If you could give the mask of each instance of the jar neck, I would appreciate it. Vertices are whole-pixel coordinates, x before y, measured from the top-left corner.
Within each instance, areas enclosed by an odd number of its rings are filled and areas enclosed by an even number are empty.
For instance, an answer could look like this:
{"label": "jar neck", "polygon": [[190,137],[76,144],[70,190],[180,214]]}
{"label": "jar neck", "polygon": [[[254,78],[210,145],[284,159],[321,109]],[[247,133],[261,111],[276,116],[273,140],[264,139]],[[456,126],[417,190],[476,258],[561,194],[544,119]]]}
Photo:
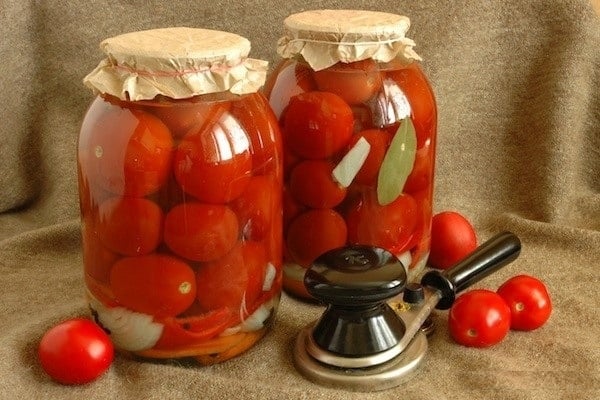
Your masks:
{"label": "jar neck", "polygon": [[[390,71],[402,69],[410,67],[420,68],[421,63],[417,60],[407,60],[401,57],[397,57],[387,62],[374,61],[379,71]],[[289,59],[289,62],[295,62],[300,64],[308,68],[311,68],[307,61],[301,56],[297,56],[299,57],[293,59]],[[340,62],[328,68],[333,68],[341,64],[347,64]]]}
{"label": "jar neck", "polygon": [[135,101],[131,100],[122,100],[115,96],[105,93],[100,94],[100,97],[112,104],[121,106],[125,104],[136,104],[141,106],[146,105],[175,104],[213,103],[238,101],[247,97],[256,95],[256,93],[249,93],[240,95],[225,91],[226,92],[209,93],[181,99],[175,99],[162,95],[158,95],[154,98],[149,100],[139,100]]}

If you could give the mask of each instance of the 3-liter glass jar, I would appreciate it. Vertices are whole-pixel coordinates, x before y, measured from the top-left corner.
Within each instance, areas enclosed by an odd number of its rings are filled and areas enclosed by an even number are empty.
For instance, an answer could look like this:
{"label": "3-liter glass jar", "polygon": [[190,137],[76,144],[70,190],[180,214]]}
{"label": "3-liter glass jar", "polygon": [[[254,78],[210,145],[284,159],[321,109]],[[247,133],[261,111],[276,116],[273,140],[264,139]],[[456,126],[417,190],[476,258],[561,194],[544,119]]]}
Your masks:
{"label": "3-liter glass jar", "polygon": [[85,279],[90,306],[96,321],[108,330],[116,348],[144,357],[153,358],[195,357],[201,364],[210,364],[234,357],[250,347],[264,335],[272,320],[281,294],[282,154],[279,126],[266,98],[258,91],[266,79],[267,62],[248,58],[250,43],[244,38],[230,33],[190,28],[166,28],[125,34],[103,41],[101,47],[108,57],[83,81],[98,94],[83,120],[78,143],[78,165]]}
{"label": "3-liter glass jar", "polygon": [[278,53],[283,58],[266,84],[265,92],[281,126],[284,145],[284,288],[293,294],[309,297],[303,285],[304,271],[316,257],[328,250],[350,244],[365,244],[385,248],[398,256],[410,273],[415,273],[424,267],[429,253],[437,120],[436,104],[429,84],[418,62],[420,58],[413,50],[414,42],[404,36],[410,25],[408,17],[379,12],[348,10],[316,10],[291,15],[285,21],[285,34],[278,42]]}

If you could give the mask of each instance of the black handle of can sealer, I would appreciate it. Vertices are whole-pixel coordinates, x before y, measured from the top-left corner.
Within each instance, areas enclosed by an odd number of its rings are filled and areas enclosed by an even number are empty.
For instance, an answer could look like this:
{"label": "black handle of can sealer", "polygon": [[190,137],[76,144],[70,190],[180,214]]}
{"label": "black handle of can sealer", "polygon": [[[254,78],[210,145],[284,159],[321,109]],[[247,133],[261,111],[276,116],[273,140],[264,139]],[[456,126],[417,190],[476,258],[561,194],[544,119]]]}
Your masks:
{"label": "black handle of can sealer", "polygon": [[471,254],[450,269],[445,271],[431,270],[424,275],[421,280],[422,285],[434,288],[440,290],[442,296],[436,307],[438,309],[447,309],[451,307],[458,293],[516,259],[520,253],[521,247],[521,243],[518,237],[510,232],[503,232],[494,236],[480,246]]}

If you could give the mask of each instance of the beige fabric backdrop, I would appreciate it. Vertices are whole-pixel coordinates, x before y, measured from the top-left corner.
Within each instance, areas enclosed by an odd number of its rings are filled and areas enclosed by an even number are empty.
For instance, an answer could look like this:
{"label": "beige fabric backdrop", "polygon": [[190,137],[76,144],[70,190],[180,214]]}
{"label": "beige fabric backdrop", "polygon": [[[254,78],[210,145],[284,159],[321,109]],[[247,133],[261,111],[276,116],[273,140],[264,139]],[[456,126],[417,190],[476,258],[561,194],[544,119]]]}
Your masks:
{"label": "beige fabric backdrop", "polygon": [[[92,2],[3,0],[0,4],[0,282],[0,399],[94,399],[281,398],[324,399],[487,399],[600,399],[600,296],[599,292],[600,254],[600,20],[588,0],[461,0],[299,1],[183,1],[97,0]],[[227,30],[246,36],[253,42],[253,57],[276,61],[275,46],[285,16],[300,10],[325,7],[373,9],[407,14],[414,24],[408,35],[414,39],[439,101],[439,135],[435,201],[435,210],[458,209],[474,221],[482,241],[501,229],[510,229],[521,237],[524,251],[517,261],[478,285],[493,289],[510,276],[524,272],[546,280],[555,304],[550,323],[532,333],[511,333],[501,344],[486,350],[467,349],[453,344],[446,331],[446,313],[437,314],[438,327],[422,369],[400,388],[367,395],[323,388],[303,380],[291,364],[291,344],[299,329],[317,316],[322,309],[284,297],[274,331],[241,358],[213,367],[137,362],[118,357],[109,372],[95,383],[81,387],[62,387],[47,379],[36,362],[36,346],[44,331],[60,320],[85,313],[78,222],[75,152],[79,124],[92,96],[80,82],[102,57],[97,45],[103,38],[134,30],[179,25]]]}

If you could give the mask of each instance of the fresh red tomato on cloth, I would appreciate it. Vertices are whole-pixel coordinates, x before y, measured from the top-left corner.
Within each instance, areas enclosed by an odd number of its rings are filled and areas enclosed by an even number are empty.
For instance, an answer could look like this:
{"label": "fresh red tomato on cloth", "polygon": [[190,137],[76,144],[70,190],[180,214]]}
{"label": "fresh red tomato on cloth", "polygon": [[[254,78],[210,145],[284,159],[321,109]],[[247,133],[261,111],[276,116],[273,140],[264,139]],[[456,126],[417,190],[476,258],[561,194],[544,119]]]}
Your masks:
{"label": "fresh red tomato on cloth", "polygon": [[510,309],[503,299],[496,293],[492,291],[481,289],[466,292],[459,296],[454,303],[449,312],[448,320],[449,326],[449,331],[453,339],[459,344],[470,347],[487,347],[498,343],[504,339],[510,329],[511,314]]}
{"label": "fresh red tomato on cloth", "polygon": [[527,331],[536,329],[542,326],[549,318],[552,311],[552,305],[550,297],[546,287],[540,280],[534,277],[526,275],[519,275],[509,279],[497,289],[497,293],[503,298],[510,308],[511,312],[511,329]]}
{"label": "fresh red tomato on cloth", "polygon": [[70,385],[83,384],[93,381],[101,375],[108,369],[114,358],[114,349],[108,335],[97,325],[93,321],[82,318],[77,318],[65,321],[48,330],[42,338],[38,348],[39,359],[44,370],[51,378],[60,383]]}

